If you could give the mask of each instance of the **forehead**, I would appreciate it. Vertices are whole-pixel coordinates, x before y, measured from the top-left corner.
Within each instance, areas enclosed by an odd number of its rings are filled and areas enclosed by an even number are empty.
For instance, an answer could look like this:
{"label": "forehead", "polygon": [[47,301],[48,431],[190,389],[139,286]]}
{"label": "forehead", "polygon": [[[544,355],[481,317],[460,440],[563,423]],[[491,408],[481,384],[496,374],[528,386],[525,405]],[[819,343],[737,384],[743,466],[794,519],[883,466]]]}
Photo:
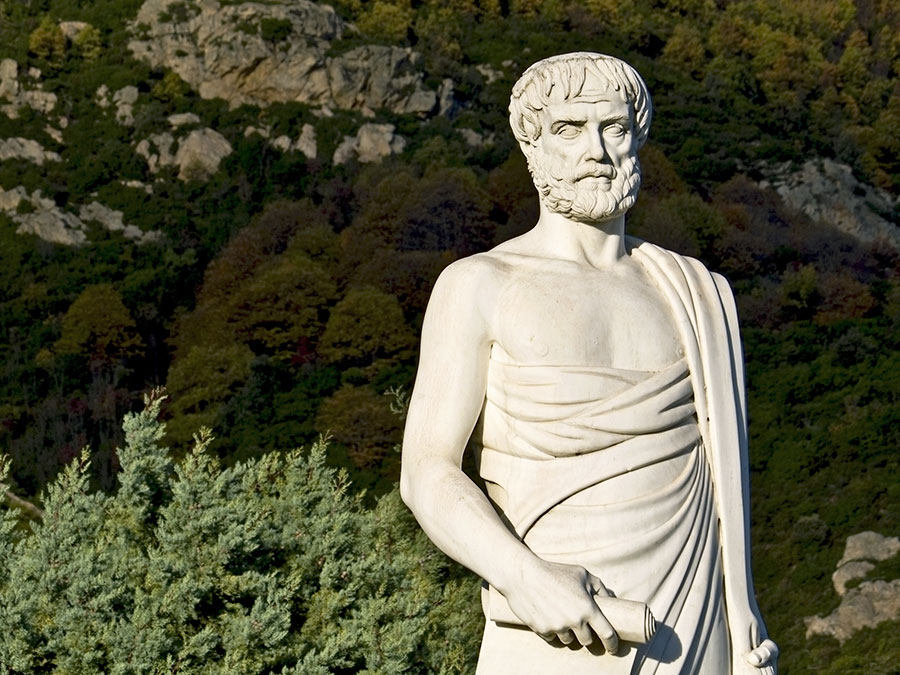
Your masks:
{"label": "forehead", "polygon": [[622,121],[631,122],[633,117],[631,104],[618,96],[614,90],[609,95],[581,97],[567,101],[549,102],[542,111],[543,122],[547,124],[563,120],[586,122]]}

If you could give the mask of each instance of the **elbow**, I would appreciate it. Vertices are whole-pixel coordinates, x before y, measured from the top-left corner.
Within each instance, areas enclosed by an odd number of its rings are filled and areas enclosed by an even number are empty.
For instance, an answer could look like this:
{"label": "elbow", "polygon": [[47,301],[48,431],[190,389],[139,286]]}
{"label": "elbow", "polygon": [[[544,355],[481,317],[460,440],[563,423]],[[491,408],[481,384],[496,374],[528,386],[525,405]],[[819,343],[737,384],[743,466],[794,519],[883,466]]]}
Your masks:
{"label": "elbow", "polygon": [[416,497],[415,482],[410,470],[405,463],[401,464],[400,485],[400,495],[402,500],[411,511],[415,513]]}
{"label": "elbow", "polygon": [[400,485],[400,495],[403,502],[410,508],[412,508],[413,493],[413,489],[411,481],[409,477],[409,472],[401,468]]}

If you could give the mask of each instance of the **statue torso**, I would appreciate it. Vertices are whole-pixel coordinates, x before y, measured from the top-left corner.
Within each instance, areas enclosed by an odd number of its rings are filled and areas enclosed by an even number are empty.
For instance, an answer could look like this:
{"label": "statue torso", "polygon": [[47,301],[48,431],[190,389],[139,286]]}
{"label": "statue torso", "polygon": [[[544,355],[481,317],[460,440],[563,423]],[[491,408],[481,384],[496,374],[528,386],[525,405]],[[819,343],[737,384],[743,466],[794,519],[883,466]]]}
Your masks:
{"label": "statue torso", "polygon": [[492,358],[509,363],[524,364],[601,366],[644,371],[661,370],[683,356],[678,332],[661,292],[639,263],[628,256],[612,268],[600,269],[573,262],[494,251],[485,255],[496,268],[494,310],[488,318],[493,339]]}

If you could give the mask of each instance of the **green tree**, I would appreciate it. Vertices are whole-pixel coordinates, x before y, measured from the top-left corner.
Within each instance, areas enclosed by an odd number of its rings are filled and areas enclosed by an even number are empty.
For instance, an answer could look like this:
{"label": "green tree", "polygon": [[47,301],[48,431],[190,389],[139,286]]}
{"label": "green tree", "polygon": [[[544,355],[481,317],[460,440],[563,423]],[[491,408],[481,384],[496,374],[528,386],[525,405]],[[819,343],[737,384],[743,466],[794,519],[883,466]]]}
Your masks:
{"label": "green tree", "polygon": [[97,60],[102,53],[103,49],[102,39],[99,30],[93,26],[89,25],[84,28],[75,36],[73,44],[78,54],[87,62],[92,62]]}
{"label": "green tree", "polygon": [[382,0],[375,0],[360,17],[357,24],[361,32],[372,37],[398,43],[406,41],[408,33],[412,24],[414,13],[408,2],[386,2]]}
{"label": "green tree", "polygon": [[348,454],[357,466],[375,468],[401,439],[402,419],[392,411],[388,396],[376,394],[370,387],[345,385],[321,404],[317,417],[317,428],[348,448]]}
{"label": "green tree", "polygon": [[57,22],[48,15],[44,15],[37,28],[30,34],[28,44],[29,51],[45,61],[54,68],[60,68],[65,61],[66,39]]}
{"label": "green tree", "polygon": [[70,306],[62,320],[62,335],[53,347],[58,354],[86,355],[92,360],[107,364],[140,354],[142,343],[137,333],[135,321],[123,303],[120,295],[111,284],[104,283],[87,287]]}
{"label": "green tree", "polygon": [[218,345],[214,343],[205,346],[201,345],[194,346],[174,361],[167,378],[167,386],[172,396],[172,411],[176,417],[171,424],[173,438],[182,443],[189,440],[194,430],[201,426],[208,426],[216,422],[226,401],[249,377],[254,354],[249,348],[241,344]]}
{"label": "green tree", "polygon": [[415,338],[406,322],[399,302],[395,297],[371,287],[365,287],[350,290],[332,311],[319,345],[318,351],[327,362],[360,367],[371,366],[380,361],[392,361],[409,357],[415,344]]}
{"label": "green tree", "polygon": [[[222,470],[209,452],[210,432],[201,430],[190,453],[177,465],[160,442],[166,427],[157,420],[162,398],[157,394],[147,399],[145,410],[125,417],[119,490],[112,496],[88,491],[89,450],[81,454],[46,491],[42,520],[26,535],[17,534],[13,512],[3,507],[0,514],[0,668],[9,673],[185,672],[320,675],[335,672],[452,674],[471,672],[478,649],[480,615],[476,581],[434,550],[394,491],[369,510],[350,491],[345,476],[325,466],[326,446],[319,441],[311,450],[274,453]],[[9,462],[0,456],[0,485],[7,481]]]}

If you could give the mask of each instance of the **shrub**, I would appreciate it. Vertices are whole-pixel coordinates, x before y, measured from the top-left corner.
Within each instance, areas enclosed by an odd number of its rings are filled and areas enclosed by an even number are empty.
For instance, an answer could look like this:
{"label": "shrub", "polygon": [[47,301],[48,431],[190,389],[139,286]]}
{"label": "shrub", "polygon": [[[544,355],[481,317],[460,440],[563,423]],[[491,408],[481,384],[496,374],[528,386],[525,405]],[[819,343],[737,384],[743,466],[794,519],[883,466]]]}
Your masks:
{"label": "shrub", "polygon": [[[221,471],[207,450],[212,439],[207,429],[196,435],[193,452],[176,465],[160,442],[166,427],[156,419],[163,399],[158,392],[146,397],[144,411],[125,416],[119,492],[113,495],[88,492],[89,450],[72,462],[45,494],[43,520],[24,536],[15,534],[15,518],[10,510],[0,511],[0,668],[9,673],[170,672],[324,674],[332,672],[455,673],[472,671],[478,643],[476,584],[431,548],[394,491],[369,511],[350,491],[344,475],[325,466],[327,447],[321,440],[308,452],[273,453]],[[0,457],[0,482],[7,480],[9,461]]]}
{"label": "shrub", "polygon": [[291,34],[293,29],[290,21],[286,19],[280,19],[268,17],[263,19],[260,24],[260,33],[263,39],[269,42],[278,43],[286,40]]}

